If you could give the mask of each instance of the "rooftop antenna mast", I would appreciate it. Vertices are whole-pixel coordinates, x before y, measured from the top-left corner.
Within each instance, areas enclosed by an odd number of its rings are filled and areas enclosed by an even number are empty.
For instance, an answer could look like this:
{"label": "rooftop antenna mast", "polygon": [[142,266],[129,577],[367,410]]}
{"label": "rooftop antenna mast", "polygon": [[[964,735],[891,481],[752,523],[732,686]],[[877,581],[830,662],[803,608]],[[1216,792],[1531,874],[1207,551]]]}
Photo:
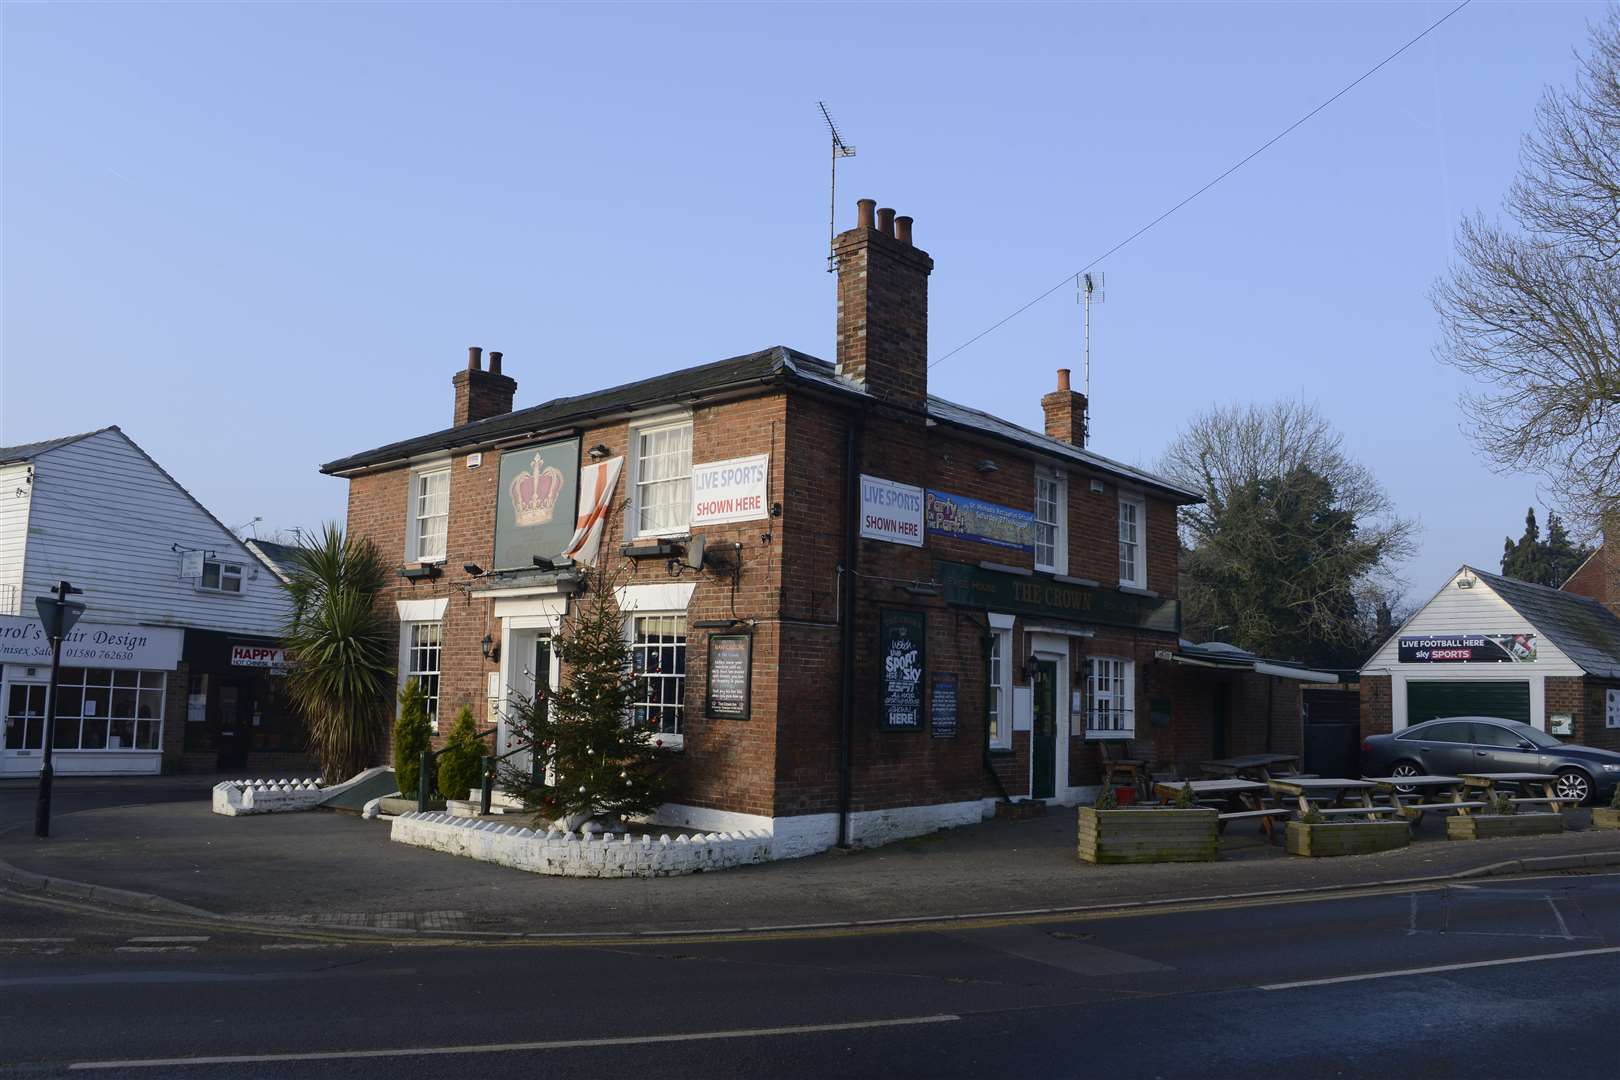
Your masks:
{"label": "rooftop antenna mast", "polygon": [[856,148],[846,144],[843,139],[824,101],[818,101],[818,106],[830,132],[831,140],[831,180],[829,222],[829,243],[828,272],[835,272],[837,268],[836,255],[831,253],[831,246],[836,237],[836,177],[837,163],[840,158],[855,157]]}
{"label": "rooftop antenna mast", "polygon": [[1090,381],[1091,367],[1091,337],[1090,332],[1092,302],[1102,303],[1105,299],[1103,288],[1106,279],[1102,272],[1083,272],[1077,275],[1077,301],[1083,305],[1084,316],[1083,325],[1083,390],[1088,403],[1088,411],[1091,397]]}

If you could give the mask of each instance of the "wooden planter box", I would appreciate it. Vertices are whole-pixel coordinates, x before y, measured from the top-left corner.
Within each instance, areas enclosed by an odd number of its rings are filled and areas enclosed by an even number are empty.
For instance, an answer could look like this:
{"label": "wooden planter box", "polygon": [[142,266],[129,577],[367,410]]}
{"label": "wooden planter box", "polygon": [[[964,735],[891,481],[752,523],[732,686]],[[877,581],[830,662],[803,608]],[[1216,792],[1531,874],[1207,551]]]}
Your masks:
{"label": "wooden planter box", "polygon": [[1510,815],[1488,814],[1456,815],[1447,820],[1447,839],[1478,839],[1559,833],[1565,831],[1565,820],[1560,813],[1516,813]]}
{"label": "wooden planter box", "polygon": [[1078,857],[1085,862],[1107,864],[1166,862],[1213,861],[1218,855],[1218,812],[1212,809],[1133,808],[1100,811],[1091,807],[1082,807],[1079,812]]}
{"label": "wooden planter box", "polygon": [[1620,829],[1620,808],[1595,807],[1592,811],[1592,827],[1596,829]]}
{"label": "wooden planter box", "polygon": [[1286,829],[1286,850],[1292,854],[1313,857],[1323,857],[1365,854],[1406,847],[1410,842],[1411,828],[1405,820],[1369,822],[1338,822],[1311,824],[1298,821],[1288,821]]}

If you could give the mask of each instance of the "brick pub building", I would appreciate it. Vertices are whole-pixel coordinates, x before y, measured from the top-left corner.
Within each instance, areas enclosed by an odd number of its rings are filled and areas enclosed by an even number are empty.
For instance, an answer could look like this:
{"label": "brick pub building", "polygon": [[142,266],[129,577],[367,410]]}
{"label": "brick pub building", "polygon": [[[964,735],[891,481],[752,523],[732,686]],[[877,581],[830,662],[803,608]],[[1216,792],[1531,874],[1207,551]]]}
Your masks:
{"label": "brick pub building", "polygon": [[1298,742],[1296,686],[1285,683],[1282,724],[1257,703],[1253,659],[1207,657],[1190,666],[1179,639],[1176,508],[1199,497],[1170,481],[1102,457],[1086,447],[1087,402],[1062,373],[1042,399],[1043,433],[927,393],[927,287],[934,260],[912,242],[912,221],[861,200],[857,227],[838,236],[837,362],[831,364],[781,346],[519,411],[501,354],[471,349],[467,368],[454,374],[454,426],[328,463],[322,471],[349,480],[349,529],[401,563],[393,610],[400,623],[400,675],[421,678],[442,718],[464,705],[496,724],[507,695],[559,677],[548,644],[582,579],[568,550],[577,521],[605,502],[616,508],[595,555],[623,567],[619,604],[640,680],[638,720],[652,721],[677,773],[676,793],[659,820],[707,829],[770,828],[780,851],[813,851],[839,842],[866,844],[980,820],[1009,799],[1072,803],[1091,796],[1101,780],[1099,741],[1169,765]]}

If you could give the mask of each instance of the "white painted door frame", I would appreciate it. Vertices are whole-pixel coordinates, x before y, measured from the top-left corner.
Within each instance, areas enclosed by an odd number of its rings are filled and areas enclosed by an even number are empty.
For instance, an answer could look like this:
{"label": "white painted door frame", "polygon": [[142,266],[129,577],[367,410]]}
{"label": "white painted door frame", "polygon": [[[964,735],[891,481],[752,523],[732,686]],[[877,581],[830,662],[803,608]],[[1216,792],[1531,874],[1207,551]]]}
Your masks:
{"label": "white painted door frame", "polygon": [[[1044,801],[1053,804],[1062,804],[1068,785],[1070,741],[1069,694],[1070,679],[1068,638],[1064,636],[1036,633],[1027,636],[1030,653],[1037,659],[1055,662],[1057,673],[1055,684],[1054,720],[1055,728],[1053,795]],[[1033,743],[1034,733],[1032,728],[1029,779],[1029,792],[1034,790],[1034,760]]]}

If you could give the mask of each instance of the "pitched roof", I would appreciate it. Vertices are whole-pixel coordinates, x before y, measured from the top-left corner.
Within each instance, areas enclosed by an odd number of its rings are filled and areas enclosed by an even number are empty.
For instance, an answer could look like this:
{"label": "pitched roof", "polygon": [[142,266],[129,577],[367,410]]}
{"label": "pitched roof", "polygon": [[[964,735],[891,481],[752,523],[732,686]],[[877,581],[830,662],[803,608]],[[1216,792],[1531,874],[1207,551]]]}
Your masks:
{"label": "pitched roof", "polygon": [[102,432],[117,429],[116,425],[62,437],[0,448],[0,465],[31,460],[46,452],[68,445]]}
{"label": "pitched roof", "polygon": [[1483,581],[1588,674],[1602,678],[1620,679],[1620,618],[1595,600],[1549,587],[1520,581],[1468,567],[1470,571]]}
{"label": "pitched roof", "polygon": [[294,565],[295,555],[298,549],[293,546],[255,538],[244,540],[245,545],[265,562],[274,573],[284,581],[288,581]]}
{"label": "pitched roof", "polygon": [[[864,389],[837,374],[834,364],[783,346],[774,347],[582,395],[556,399],[540,405],[379,447],[322,465],[323,474],[343,474],[461,447],[483,445],[568,426],[584,419],[758,385],[795,383],[865,398]],[[929,395],[926,408],[930,419],[1074,462],[1157,491],[1184,503],[1203,501],[1199,493],[1166,478],[1115,461],[975,409]]]}

